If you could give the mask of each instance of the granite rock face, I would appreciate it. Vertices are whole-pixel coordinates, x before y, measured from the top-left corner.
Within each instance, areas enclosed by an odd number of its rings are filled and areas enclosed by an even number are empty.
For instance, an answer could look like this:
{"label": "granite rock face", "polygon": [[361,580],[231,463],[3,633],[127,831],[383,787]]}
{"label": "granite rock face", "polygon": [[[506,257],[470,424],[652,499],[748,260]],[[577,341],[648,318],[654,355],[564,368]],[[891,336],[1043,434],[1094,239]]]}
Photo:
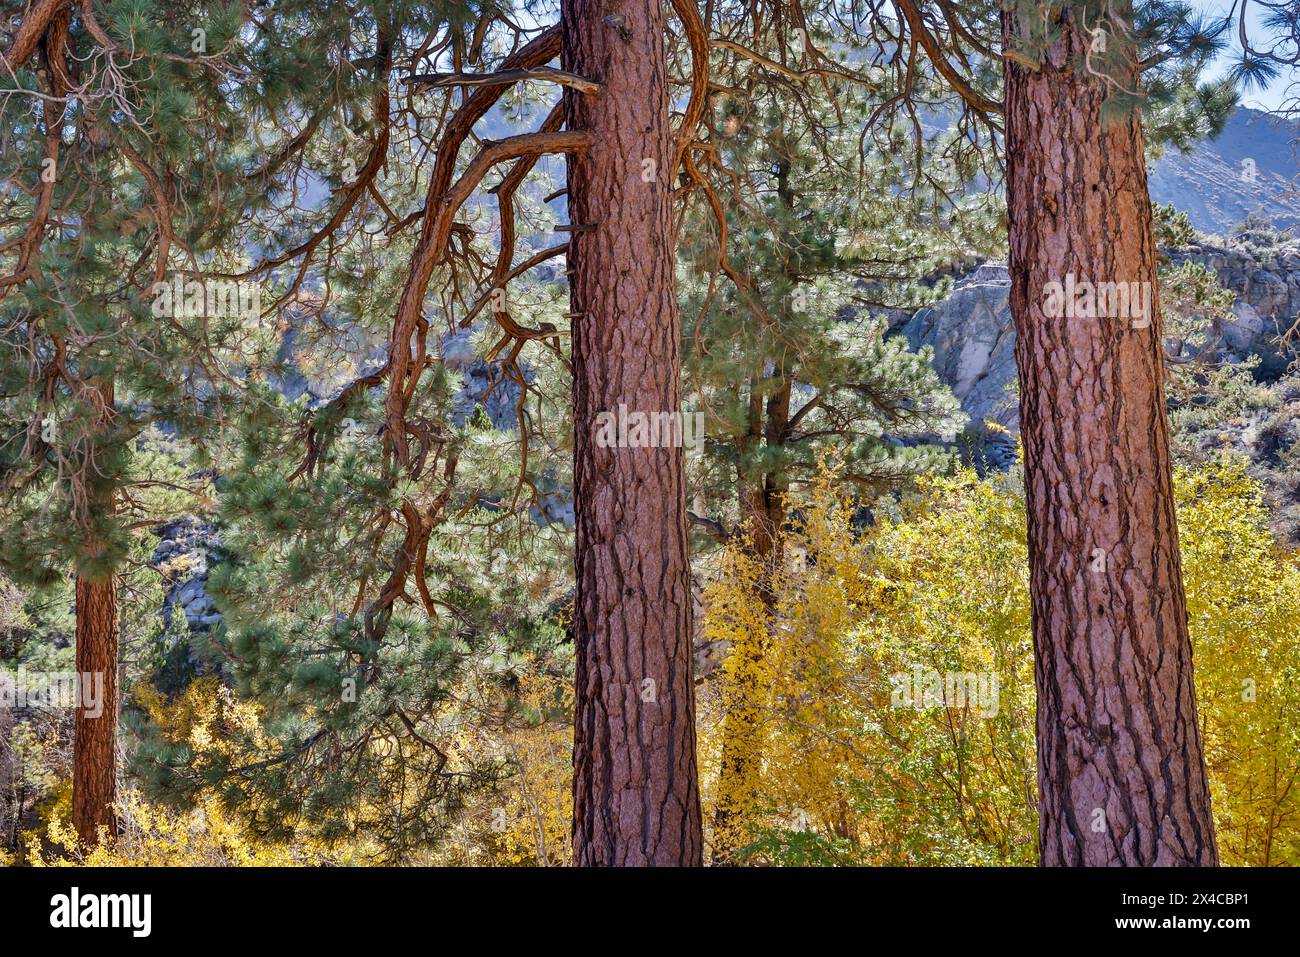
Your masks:
{"label": "granite rock face", "polygon": [[[1010,283],[1005,266],[986,263],[958,281],[948,299],[916,312],[900,329],[912,348],[933,347],[935,369],[961,402],[980,441],[998,446],[1013,445],[1018,426],[1018,405],[1014,351],[1015,335],[1009,304]],[[1300,318],[1300,241],[1289,242],[1263,252],[1244,246],[1203,241],[1189,247],[1165,251],[1174,266],[1190,260],[1213,268],[1222,284],[1236,293],[1235,320],[1221,327],[1219,340],[1208,345],[1226,361],[1238,361],[1255,354],[1263,360],[1257,373],[1268,382],[1278,378],[1295,355],[1289,347],[1280,346],[1276,339]],[[992,456],[1000,459],[1003,453],[995,448]]]}
{"label": "granite rock face", "polygon": [[[1199,143],[1186,155],[1172,150],[1152,165],[1149,177],[1150,196],[1157,203],[1173,203],[1205,237],[1189,247],[1164,251],[1175,266],[1189,260],[1213,267],[1223,285],[1236,293],[1235,320],[1221,328],[1221,340],[1210,345],[1228,362],[1256,355],[1262,359],[1257,374],[1268,382],[1280,378],[1294,355],[1275,340],[1300,317],[1300,239],[1263,247],[1228,239],[1247,218],[1259,217],[1284,230],[1300,225],[1300,126],[1245,107],[1236,110],[1217,139]],[[1004,266],[982,265],[958,281],[950,298],[914,314],[897,327],[913,347],[932,345],[936,369],[970,414],[972,431],[996,446],[1008,444],[998,427],[1018,431],[1013,329],[1009,309],[1009,282]]]}
{"label": "granite rock face", "polygon": [[[462,426],[477,405],[481,405],[495,428],[508,430],[515,428],[518,421],[518,403],[522,388],[517,382],[505,377],[500,365],[488,363],[475,353],[471,342],[478,329],[465,329],[444,338],[442,345],[443,361],[447,367],[460,373],[463,378],[463,384],[453,403],[452,420],[455,425]],[[520,363],[525,382],[532,380],[532,373],[525,363]]]}
{"label": "granite rock face", "polygon": [[221,535],[214,525],[191,515],[185,515],[155,528],[154,533],[160,539],[150,559],[151,566],[158,570],[164,583],[164,597],[161,613],[163,628],[156,649],[159,665],[155,678],[160,690],[171,692],[179,690],[193,677],[210,669],[193,637],[208,634],[222,619],[206,589],[210,562],[220,559]]}
{"label": "granite rock face", "polygon": [[1237,320],[1223,327],[1220,349],[1240,359],[1253,354],[1262,358],[1261,374],[1276,379],[1291,356],[1277,345],[1277,338],[1288,331],[1300,315],[1300,240],[1263,250],[1250,249],[1239,245],[1201,241],[1191,246],[1166,252],[1174,266],[1191,260],[1214,269],[1221,284],[1237,294],[1233,309]]}
{"label": "granite rock face", "polygon": [[933,348],[935,369],[961,402],[975,427],[982,427],[986,419],[1010,429],[1016,428],[1018,411],[1014,393],[1016,370],[1014,355],[1015,336],[1009,305],[1010,281],[1005,265],[985,264],[958,281],[947,299],[918,311],[903,326],[901,331],[913,351],[927,345]]}

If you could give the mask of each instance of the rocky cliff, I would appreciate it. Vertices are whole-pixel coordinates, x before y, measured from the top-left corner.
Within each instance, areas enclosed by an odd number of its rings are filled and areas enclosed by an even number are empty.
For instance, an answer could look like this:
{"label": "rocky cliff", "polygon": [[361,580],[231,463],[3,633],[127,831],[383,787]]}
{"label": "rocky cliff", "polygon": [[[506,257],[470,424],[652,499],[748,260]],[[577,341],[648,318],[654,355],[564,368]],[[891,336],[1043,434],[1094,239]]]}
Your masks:
{"label": "rocky cliff", "polygon": [[[933,347],[935,369],[954,392],[972,421],[972,429],[987,436],[1000,434],[1004,428],[1014,435],[1018,425],[1014,352],[1015,335],[1009,307],[1010,282],[1005,266],[985,263],[957,282],[949,298],[917,312],[898,327],[912,348]],[[1293,349],[1277,340],[1300,316],[1300,239],[1262,250],[1247,243],[1218,243],[1202,240],[1188,247],[1164,251],[1173,266],[1191,260],[1213,268],[1221,284],[1235,293],[1234,320],[1219,329],[1219,341],[1209,344],[1226,362],[1239,361],[1253,354],[1263,359],[1257,373],[1265,382],[1278,379],[1294,356]]]}
{"label": "rocky cliff", "polygon": [[[1207,356],[1228,368],[1237,367],[1248,386],[1226,400],[1192,403],[1172,415],[1175,458],[1182,463],[1198,462],[1224,450],[1246,457],[1252,475],[1263,484],[1273,527],[1283,543],[1300,546],[1300,378],[1290,369],[1297,355],[1295,342],[1283,336],[1300,318],[1300,239],[1282,240],[1264,231],[1271,241],[1256,243],[1248,233],[1237,242],[1198,241],[1186,247],[1164,251],[1172,267],[1190,261],[1211,267],[1224,287],[1236,293],[1232,321],[1223,324],[1206,347]],[[958,439],[959,452],[979,469],[1005,469],[1015,460],[1018,408],[1013,326],[1009,306],[1009,280],[1005,266],[982,265],[958,281],[950,297],[895,324],[913,348],[932,346],[936,370],[954,392],[972,420],[968,432]],[[1253,368],[1240,364],[1251,355],[1261,359]]]}

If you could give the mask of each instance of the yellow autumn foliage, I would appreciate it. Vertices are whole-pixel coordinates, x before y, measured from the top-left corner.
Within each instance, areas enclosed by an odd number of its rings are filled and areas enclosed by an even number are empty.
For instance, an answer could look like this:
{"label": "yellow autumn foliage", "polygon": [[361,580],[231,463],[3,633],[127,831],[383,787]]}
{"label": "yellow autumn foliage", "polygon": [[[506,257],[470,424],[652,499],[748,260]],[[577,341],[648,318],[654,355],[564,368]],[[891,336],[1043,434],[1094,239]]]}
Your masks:
{"label": "yellow autumn foliage", "polygon": [[[970,472],[925,482],[913,499],[861,529],[831,470],[813,487],[788,542],[786,566],[771,580],[776,618],[766,627],[742,544],[733,545],[708,593],[707,637],[732,644],[719,686],[704,693],[700,707],[701,759],[708,771],[705,793],[711,808],[722,802],[745,803],[746,856],[751,862],[869,864],[1030,864],[1036,862],[1035,702],[1023,493],[1013,476],[981,478]],[[1268,527],[1261,489],[1238,462],[1225,460],[1198,472],[1179,472],[1176,483],[1201,720],[1223,860],[1231,864],[1300,863],[1300,796],[1295,785],[1300,768],[1300,639],[1300,559],[1280,549]],[[727,720],[751,719],[759,772],[740,794],[716,794]],[[735,709],[736,668],[761,671],[760,697]],[[758,641],[769,641],[762,665],[752,664],[752,649]],[[727,835],[714,833],[715,848],[736,843]]]}
{"label": "yellow autumn foliage", "polygon": [[476,795],[452,829],[448,840],[422,863],[443,865],[562,866],[569,862],[572,809],[572,682],[560,675],[525,670],[519,677],[517,716],[507,722],[481,726],[467,722],[457,747],[504,759],[514,771],[499,788]]}
{"label": "yellow autumn foliage", "polygon": [[313,845],[309,840],[299,839],[289,843],[271,843],[251,837],[242,825],[224,814],[217,799],[206,795],[192,810],[178,811],[146,803],[134,794],[118,805],[120,832],[112,842],[106,839],[91,849],[81,843],[70,821],[70,802],[60,805],[48,821],[41,840],[29,835],[27,847],[27,862],[34,866],[167,867],[266,867],[339,865],[354,863],[347,854]]}
{"label": "yellow autumn foliage", "polygon": [[1219,849],[1225,863],[1259,866],[1300,864],[1300,678],[1300,555],[1281,549],[1267,527],[1268,516],[1259,488],[1240,465],[1224,465],[1213,471],[1180,475],[1177,487],[1183,561],[1194,650],[1195,683]]}
{"label": "yellow autumn foliage", "polygon": [[[712,564],[702,636],[727,650],[717,675],[697,687],[699,756],[706,836],[715,858],[753,864],[1024,865],[1036,863],[1035,703],[1023,492],[1015,474],[981,478],[972,472],[925,481],[901,504],[884,503],[866,523],[829,467],[799,503],[780,566],[760,567],[736,540]],[[1239,461],[1226,460],[1175,477],[1199,710],[1221,855],[1226,864],[1300,864],[1300,556],[1277,545],[1260,488]],[[563,866],[570,858],[572,707],[571,682],[558,670],[524,670],[507,714],[496,691],[466,687],[460,701],[493,721],[463,720],[451,751],[494,757],[514,770],[500,785],[472,796],[442,844],[411,863],[514,866]],[[26,836],[24,860],[37,865],[246,866],[357,864],[372,860],[367,847],[317,844],[306,832],[281,845],[257,839],[207,791],[187,811],[150,806],[131,793],[121,808],[123,834],[91,850],[80,846],[69,824],[70,792],[65,781],[42,810],[43,827]],[[171,740],[207,750],[223,748],[223,728],[256,733],[259,715],[214,679],[202,679],[170,703],[145,687],[135,701]]]}
{"label": "yellow autumn foliage", "polygon": [[[95,866],[118,867],[178,866],[317,866],[361,863],[361,847],[324,846],[303,833],[286,842],[269,842],[251,833],[236,817],[225,813],[218,797],[210,791],[201,792],[193,808],[175,809],[146,802],[136,791],[127,792],[117,806],[120,833],[111,841],[104,833],[96,846],[86,848],[71,825],[71,782],[64,781],[54,788],[52,797],[40,810],[41,830],[25,835],[25,861],[34,866]],[[256,709],[240,700],[212,677],[196,680],[174,701],[168,702],[149,684],[139,686],[132,697],[169,739],[209,750],[234,752],[220,730],[228,721],[253,734],[260,729]]]}
{"label": "yellow autumn foliage", "polygon": [[[461,812],[444,843],[408,862],[418,864],[558,866],[568,862],[571,807],[572,690],[566,677],[530,671],[520,675],[516,711],[509,720],[462,721],[447,750],[453,757],[468,753],[501,759],[514,771],[500,788],[479,792]],[[226,812],[217,792],[201,789],[192,809],[173,809],[144,801],[137,792],[129,792],[118,808],[121,833],[113,840],[101,834],[101,843],[90,849],[81,843],[71,825],[71,786],[66,779],[53,786],[53,797],[40,808],[41,826],[24,836],[24,861],[35,866],[241,866],[364,865],[383,859],[365,842],[322,842],[303,826],[287,842],[271,842],[250,832],[240,816]],[[275,755],[273,742],[263,739],[257,708],[239,700],[230,689],[211,677],[197,680],[170,702],[149,685],[138,686],[132,697],[164,739],[212,754],[239,754],[229,734],[233,729],[265,745],[267,755]],[[500,694],[469,685],[462,689],[462,704],[482,717],[501,708]]]}

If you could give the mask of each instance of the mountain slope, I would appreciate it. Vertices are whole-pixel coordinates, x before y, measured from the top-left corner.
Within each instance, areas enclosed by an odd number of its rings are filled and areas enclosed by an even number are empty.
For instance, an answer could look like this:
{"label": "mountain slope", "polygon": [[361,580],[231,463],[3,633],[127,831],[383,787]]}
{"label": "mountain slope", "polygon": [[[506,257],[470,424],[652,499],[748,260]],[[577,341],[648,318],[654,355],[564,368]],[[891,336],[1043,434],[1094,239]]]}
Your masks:
{"label": "mountain slope", "polygon": [[1297,153],[1300,124],[1283,121],[1257,110],[1238,108],[1217,140],[1201,143],[1186,156],[1172,150],[1153,165],[1149,172],[1149,191],[1153,200],[1162,204],[1171,203],[1188,214],[1194,226],[1201,232],[1226,236],[1250,214],[1260,214],[1272,220],[1280,229],[1300,225],[1300,158]]}

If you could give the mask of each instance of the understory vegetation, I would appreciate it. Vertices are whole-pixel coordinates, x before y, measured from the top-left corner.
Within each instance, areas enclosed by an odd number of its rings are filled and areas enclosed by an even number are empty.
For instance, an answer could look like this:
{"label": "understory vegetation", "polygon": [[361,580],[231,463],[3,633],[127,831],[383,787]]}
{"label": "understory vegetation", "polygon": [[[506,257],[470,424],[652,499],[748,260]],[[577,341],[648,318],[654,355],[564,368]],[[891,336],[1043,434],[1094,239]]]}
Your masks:
{"label": "understory vegetation", "polygon": [[[928,480],[864,524],[858,504],[845,497],[835,462],[827,462],[802,503],[788,543],[789,559],[776,575],[762,574],[740,539],[711,558],[702,637],[726,647],[719,673],[702,687],[698,730],[707,823],[719,800],[717,767],[725,734],[742,737],[755,758],[740,835],[744,862],[769,864],[1024,865],[1036,863],[1035,701],[1023,492],[1018,470],[982,478],[970,470]],[[1268,866],[1300,864],[1300,649],[1293,626],[1300,617],[1300,558],[1271,532],[1262,485],[1248,475],[1245,460],[1228,456],[1177,473],[1180,529],[1197,668],[1198,702],[1221,852],[1226,864]],[[569,858],[571,685],[562,636],[557,632],[550,656],[503,665],[487,682],[507,676],[512,687],[510,709],[469,678],[455,687],[449,721],[470,701],[499,720],[463,724],[447,755],[452,767],[467,769],[492,759],[503,769],[496,782],[466,798],[439,844],[407,862],[486,865],[561,865]],[[20,834],[19,849],[33,863],[261,865],[362,864],[383,858],[379,843],[331,839],[306,813],[292,835],[269,840],[224,807],[222,786],[198,788],[186,810],[151,804],[133,792],[123,810],[125,829],[117,841],[86,851],[69,826],[67,781],[60,784],[57,731],[27,731],[10,740],[7,754],[38,801],[39,823]],[[262,717],[214,679],[205,677],[170,702],[142,682],[132,696],[163,739],[210,764],[231,753],[231,738],[262,735]],[[935,676],[986,675],[984,684],[956,686]]]}

